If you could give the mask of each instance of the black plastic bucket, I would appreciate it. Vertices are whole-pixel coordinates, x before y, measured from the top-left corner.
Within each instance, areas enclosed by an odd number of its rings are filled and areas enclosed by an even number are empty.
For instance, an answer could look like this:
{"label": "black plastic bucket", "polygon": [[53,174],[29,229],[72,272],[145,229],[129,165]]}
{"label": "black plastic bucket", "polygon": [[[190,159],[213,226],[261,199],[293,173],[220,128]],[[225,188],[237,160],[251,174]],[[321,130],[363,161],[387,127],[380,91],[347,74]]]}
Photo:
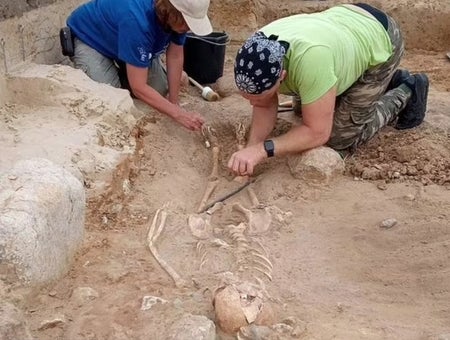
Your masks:
{"label": "black plastic bucket", "polygon": [[214,83],[217,79],[223,75],[226,45],[228,44],[229,40],[228,34],[224,32],[212,32],[211,34],[204,36],[198,36],[190,32],[187,35],[184,47],[184,70],[189,76],[201,84]]}

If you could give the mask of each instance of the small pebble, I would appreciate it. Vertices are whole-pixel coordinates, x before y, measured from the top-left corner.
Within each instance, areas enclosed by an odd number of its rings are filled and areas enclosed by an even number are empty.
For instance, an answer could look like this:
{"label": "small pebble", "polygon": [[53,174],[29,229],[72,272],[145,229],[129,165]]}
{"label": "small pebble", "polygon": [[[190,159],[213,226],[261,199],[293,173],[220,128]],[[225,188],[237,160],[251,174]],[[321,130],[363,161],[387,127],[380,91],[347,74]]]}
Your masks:
{"label": "small pebble", "polygon": [[393,227],[397,224],[397,220],[393,218],[388,218],[390,219],[385,219],[385,220],[381,222],[380,227],[385,229],[389,229]]}
{"label": "small pebble", "polygon": [[407,194],[409,195],[405,195],[405,199],[409,201],[413,201],[415,200],[415,196],[412,194]]}
{"label": "small pebble", "polygon": [[63,316],[58,316],[53,319],[49,320],[44,320],[37,329],[40,331],[61,326],[65,324],[66,322],[65,317]]}
{"label": "small pebble", "polygon": [[377,187],[378,189],[383,191],[387,190],[387,185],[385,183],[381,183],[377,185]]}
{"label": "small pebble", "polygon": [[144,296],[142,300],[141,309],[143,311],[150,310],[156,303],[164,304],[168,303],[168,301],[162,298],[155,296]]}

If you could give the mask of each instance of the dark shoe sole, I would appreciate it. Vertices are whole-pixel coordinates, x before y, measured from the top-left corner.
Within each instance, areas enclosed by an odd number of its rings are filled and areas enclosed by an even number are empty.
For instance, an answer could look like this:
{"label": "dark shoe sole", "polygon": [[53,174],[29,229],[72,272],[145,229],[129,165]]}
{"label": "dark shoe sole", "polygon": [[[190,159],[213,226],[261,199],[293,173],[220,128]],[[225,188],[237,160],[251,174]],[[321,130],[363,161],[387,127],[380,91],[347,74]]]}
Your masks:
{"label": "dark shoe sole", "polygon": [[[421,81],[424,85],[424,86],[420,93],[421,97],[420,100],[414,100],[414,102],[408,102],[405,108],[401,113],[397,122],[395,128],[399,130],[410,129],[419,126],[423,122],[427,108],[427,102],[429,87],[429,80],[425,73],[414,75],[416,83]],[[423,104],[423,109],[419,112],[415,112],[417,108],[413,106],[418,102]],[[407,117],[406,121],[402,121],[405,115],[411,114],[411,112],[414,112],[414,117]]]}

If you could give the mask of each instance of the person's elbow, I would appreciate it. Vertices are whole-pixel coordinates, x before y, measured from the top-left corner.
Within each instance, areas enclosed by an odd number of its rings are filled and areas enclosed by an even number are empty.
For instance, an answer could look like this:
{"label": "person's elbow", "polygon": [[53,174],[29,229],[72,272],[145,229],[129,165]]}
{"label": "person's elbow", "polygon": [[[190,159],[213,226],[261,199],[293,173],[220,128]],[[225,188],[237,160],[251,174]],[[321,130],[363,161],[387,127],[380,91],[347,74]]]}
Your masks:
{"label": "person's elbow", "polygon": [[307,127],[309,131],[310,139],[311,143],[313,147],[317,147],[322,146],[326,144],[330,138],[332,130],[333,122],[332,114],[330,115],[326,115],[319,120],[316,119],[312,120],[308,120],[304,123]]}
{"label": "person's elbow", "polygon": [[315,144],[314,147],[317,147],[325,145],[328,141],[331,135],[331,128],[327,128],[323,127],[325,128],[317,129],[313,130],[312,135],[313,143]]}
{"label": "person's elbow", "polygon": [[135,83],[136,84],[130,83],[130,89],[132,93],[136,98],[141,99],[145,96],[146,88],[148,86],[147,84]]}

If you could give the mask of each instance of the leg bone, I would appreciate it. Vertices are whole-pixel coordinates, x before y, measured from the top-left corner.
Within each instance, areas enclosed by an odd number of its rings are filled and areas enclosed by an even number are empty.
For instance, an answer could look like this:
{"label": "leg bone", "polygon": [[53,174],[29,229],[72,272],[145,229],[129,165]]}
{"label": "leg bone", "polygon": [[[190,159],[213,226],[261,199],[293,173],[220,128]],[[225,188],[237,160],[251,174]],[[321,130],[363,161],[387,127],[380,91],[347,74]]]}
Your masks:
{"label": "leg bone", "polygon": [[212,169],[207,186],[201,201],[197,210],[198,213],[202,211],[202,210],[205,206],[208,200],[217,186],[218,184],[218,172],[219,154],[220,150],[218,146],[213,146],[212,151],[212,160],[213,162]]}
{"label": "leg bone", "polygon": [[[161,257],[154,244],[164,228],[167,217],[167,212],[163,210],[162,213],[160,208],[158,209],[155,215],[147,237],[148,242],[148,246],[152,254],[156,260],[160,265],[169,275],[173,280],[175,284],[178,288],[186,286],[186,283],[173,268],[169,266],[167,262]],[[160,212],[161,212],[161,219],[160,223],[156,229],[156,223],[158,216]]]}
{"label": "leg bone", "polygon": [[197,212],[199,213],[202,211],[206,204],[208,200],[211,196],[217,186],[219,181],[217,180],[213,181],[208,182],[207,186],[201,201],[198,207]]}
{"label": "leg bone", "polygon": [[218,179],[218,173],[219,155],[220,149],[218,146],[214,146],[212,149],[213,156],[212,154],[212,156],[213,164],[211,173],[209,177],[210,180],[214,180]]}

